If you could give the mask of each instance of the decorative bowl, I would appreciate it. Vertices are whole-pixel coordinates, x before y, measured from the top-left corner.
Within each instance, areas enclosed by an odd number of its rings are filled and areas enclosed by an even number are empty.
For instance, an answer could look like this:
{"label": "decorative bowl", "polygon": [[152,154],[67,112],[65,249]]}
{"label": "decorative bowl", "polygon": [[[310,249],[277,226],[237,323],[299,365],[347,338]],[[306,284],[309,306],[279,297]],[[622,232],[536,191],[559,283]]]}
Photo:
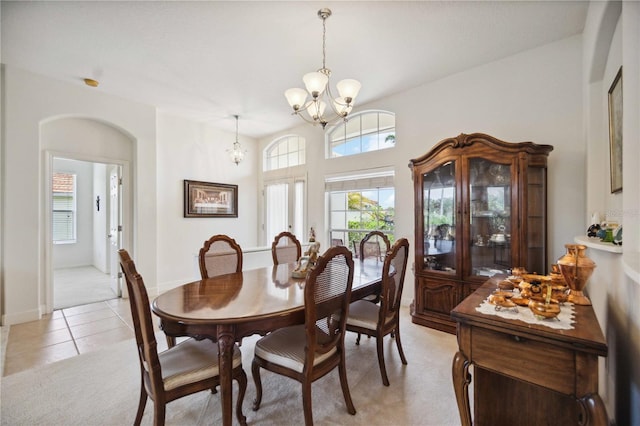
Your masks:
{"label": "decorative bowl", "polygon": [[547,303],[543,301],[530,300],[528,305],[530,309],[536,318],[541,319],[556,318],[560,312],[560,308],[559,304],[555,303]]}

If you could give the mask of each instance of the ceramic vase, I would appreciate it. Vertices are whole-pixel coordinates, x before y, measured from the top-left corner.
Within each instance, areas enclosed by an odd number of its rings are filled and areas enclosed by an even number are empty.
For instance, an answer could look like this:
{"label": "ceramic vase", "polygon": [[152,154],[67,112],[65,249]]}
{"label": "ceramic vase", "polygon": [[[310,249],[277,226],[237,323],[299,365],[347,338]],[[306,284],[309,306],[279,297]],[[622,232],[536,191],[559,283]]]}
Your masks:
{"label": "ceramic vase", "polygon": [[591,300],[582,292],[586,285],[596,266],[595,262],[585,255],[586,246],[578,244],[564,244],[568,252],[556,261],[562,275],[570,289],[568,301],[577,305],[591,305]]}

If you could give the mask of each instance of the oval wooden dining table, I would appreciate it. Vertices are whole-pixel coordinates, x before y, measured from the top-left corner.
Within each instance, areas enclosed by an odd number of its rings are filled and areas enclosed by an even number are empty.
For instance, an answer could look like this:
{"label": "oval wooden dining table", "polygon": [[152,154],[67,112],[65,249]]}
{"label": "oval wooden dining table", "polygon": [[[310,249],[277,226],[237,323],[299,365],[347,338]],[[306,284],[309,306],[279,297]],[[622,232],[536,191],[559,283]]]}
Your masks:
{"label": "oval wooden dining table", "polygon": [[[295,264],[283,264],[218,276],[187,283],[159,295],[152,303],[152,310],[160,319],[160,327],[168,337],[189,336],[198,339],[208,338],[219,345],[220,391],[223,425],[232,425],[232,355],[234,342],[240,343],[243,337],[255,334],[263,335],[281,327],[304,323],[304,280],[291,277]],[[352,300],[357,300],[380,290],[383,263],[369,258],[363,262],[355,258]],[[246,417],[242,423],[246,425]]]}

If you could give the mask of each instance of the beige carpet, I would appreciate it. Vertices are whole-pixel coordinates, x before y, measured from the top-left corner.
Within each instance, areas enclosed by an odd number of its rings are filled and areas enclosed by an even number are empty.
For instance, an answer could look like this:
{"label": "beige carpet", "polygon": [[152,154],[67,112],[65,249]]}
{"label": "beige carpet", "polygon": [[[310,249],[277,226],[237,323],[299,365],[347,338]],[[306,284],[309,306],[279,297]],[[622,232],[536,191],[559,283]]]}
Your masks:
{"label": "beige carpet", "polygon": [[[457,347],[455,336],[414,325],[405,311],[403,318],[401,338],[409,364],[402,367],[393,339],[385,338],[386,362],[391,387],[383,387],[377,364],[375,340],[363,338],[360,346],[355,346],[355,334],[347,335],[347,355],[348,379],[357,414],[353,416],[347,414],[336,370],[313,384],[313,410],[315,425],[460,425],[451,379],[451,362]],[[126,425],[133,423],[139,394],[139,370],[134,340],[114,344],[106,350],[86,354],[2,378],[0,416],[2,425]],[[300,386],[297,382],[263,371],[263,403],[256,413],[250,408],[255,392],[250,368],[256,336],[244,340],[242,346],[244,367],[250,379],[244,403],[244,413],[249,424],[270,425],[298,425],[304,423]],[[167,408],[167,425],[204,425],[221,424],[219,395],[202,392],[170,403]],[[148,401],[142,424],[149,425],[153,423],[152,401]]]}

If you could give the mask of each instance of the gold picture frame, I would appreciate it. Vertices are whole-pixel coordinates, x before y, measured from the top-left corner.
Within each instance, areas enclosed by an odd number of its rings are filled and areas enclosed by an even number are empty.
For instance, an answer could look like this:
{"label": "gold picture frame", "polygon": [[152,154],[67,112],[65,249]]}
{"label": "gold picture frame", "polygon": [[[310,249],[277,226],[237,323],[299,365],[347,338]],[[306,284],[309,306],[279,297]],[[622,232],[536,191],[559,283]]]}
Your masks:
{"label": "gold picture frame", "polygon": [[623,183],[622,170],[622,130],[623,110],[622,77],[622,67],[620,67],[612,83],[608,92],[609,126],[610,158],[610,171],[611,193],[621,192]]}
{"label": "gold picture frame", "polygon": [[184,180],[184,217],[238,217],[238,186],[236,185],[205,182],[189,180]]}

